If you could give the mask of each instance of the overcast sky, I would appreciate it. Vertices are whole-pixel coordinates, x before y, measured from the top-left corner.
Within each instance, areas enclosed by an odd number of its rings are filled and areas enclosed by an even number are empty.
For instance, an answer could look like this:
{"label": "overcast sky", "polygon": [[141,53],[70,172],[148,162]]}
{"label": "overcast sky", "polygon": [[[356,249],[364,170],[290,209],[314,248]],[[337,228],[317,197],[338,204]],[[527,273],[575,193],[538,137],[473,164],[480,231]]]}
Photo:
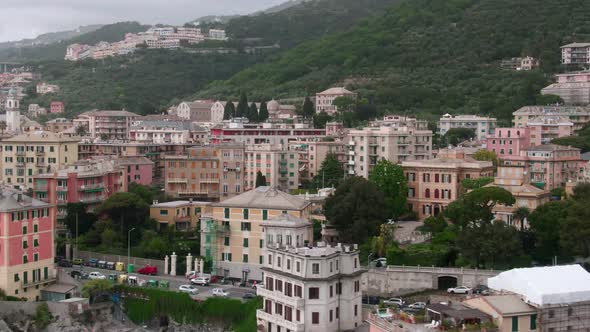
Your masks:
{"label": "overcast sky", "polygon": [[138,21],[145,24],[165,23],[172,24],[181,24],[202,16],[213,15],[244,14],[267,8],[287,0],[0,0],[0,41],[15,40],[35,37],[40,34],[47,32],[70,30],[82,25],[113,23],[123,21]]}

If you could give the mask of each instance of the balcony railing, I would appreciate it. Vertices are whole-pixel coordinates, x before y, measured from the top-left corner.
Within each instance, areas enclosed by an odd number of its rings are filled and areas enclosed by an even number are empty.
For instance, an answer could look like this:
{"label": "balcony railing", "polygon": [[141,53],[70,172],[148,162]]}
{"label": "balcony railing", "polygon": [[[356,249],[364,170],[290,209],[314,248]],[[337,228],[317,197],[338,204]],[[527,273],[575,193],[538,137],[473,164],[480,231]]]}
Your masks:
{"label": "balcony railing", "polygon": [[34,280],[29,280],[25,282],[25,280],[21,280],[21,287],[31,287],[42,284],[54,282],[57,280],[56,276],[52,275],[48,275],[48,278],[41,278],[40,280],[32,281]]}
{"label": "balcony railing", "polygon": [[258,296],[259,296],[279,302],[292,307],[296,309],[303,307],[305,303],[305,299],[297,297],[289,297],[278,291],[272,291],[265,288],[259,287],[256,291]]}
{"label": "balcony railing", "polygon": [[298,323],[289,321],[283,318],[282,316],[270,314],[261,309],[257,310],[257,318],[269,322],[282,326],[294,332],[304,332],[304,323]]}
{"label": "balcony railing", "polygon": [[177,191],[178,195],[208,195],[209,193],[210,192],[206,190],[202,191],[190,191],[186,190],[184,191]]}
{"label": "balcony railing", "polygon": [[43,156],[45,155],[45,151],[35,151],[35,154],[38,156]]}
{"label": "balcony railing", "polygon": [[26,154],[26,152],[24,151],[16,151],[16,155],[19,156],[25,156]]}
{"label": "balcony railing", "polygon": [[220,180],[219,179],[207,178],[205,179],[200,179],[200,182],[203,183],[219,183]]}
{"label": "balcony railing", "polygon": [[169,183],[187,183],[188,181],[187,179],[183,178],[170,178],[166,181]]}

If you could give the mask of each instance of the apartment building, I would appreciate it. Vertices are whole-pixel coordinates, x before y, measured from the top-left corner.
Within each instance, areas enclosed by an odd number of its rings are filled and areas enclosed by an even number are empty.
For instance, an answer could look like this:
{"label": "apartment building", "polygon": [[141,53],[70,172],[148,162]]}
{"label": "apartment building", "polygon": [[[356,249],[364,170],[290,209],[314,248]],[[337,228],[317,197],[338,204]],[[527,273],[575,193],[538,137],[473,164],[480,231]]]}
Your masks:
{"label": "apartment building", "polygon": [[[311,208],[311,203],[297,197],[268,186],[262,186],[212,205],[212,215],[208,218],[201,218],[201,254],[213,263],[212,273],[229,277],[240,278],[244,280],[262,280],[262,272],[260,268],[264,261],[263,252],[265,237],[262,224],[273,218],[283,218],[300,223],[308,220]],[[293,243],[304,243],[304,239],[290,238]]]}
{"label": "apartment building", "polygon": [[363,129],[351,129],[348,133],[346,140],[348,143],[348,174],[360,176],[368,178],[372,170],[379,160],[385,159],[394,163],[398,163],[410,160],[425,161],[432,158],[432,131],[428,130],[419,129],[409,126],[383,126],[379,127],[367,127]]}
{"label": "apartment building", "polygon": [[316,93],[316,98],[315,103],[316,113],[326,112],[328,114],[332,115],[338,112],[337,106],[333,105],[334,100],[339,97],[347,97],[356,100],[357,96],[357,93],[349,91],[343,87],[334,87],[321,92]]}
{"label": "apartment building", "polygon": [[266,185],[275,187],[280,190],[287,191],[299,188],[299,154],[293,151],[285,150],[280,146],[268,144],[251,144],[246,146],[245,153],[245,162],[244,166],[245,186],[246,190],[255,189],[257,172],[259,172],[266,177]]}
{"label": "apartment building", "polygon": [[562,73],[555,75],[556,79],[556,83],[551,84],[541,90],[541,94],[545,95],[547,94],[560,96],[566,104],[573,105],[586,105],[590,103],[590,70],[582,70],[582,71]]}
{"label": "apartment building", "polygon": [[341,245],[331,246],[319,242],[316,247],[299,247],[275,245],[268,245],[264,250],[266,260],[263,266],[265,286],[257,288],[257,294],[263,298],[263,308],[257,311],[257,326],[264,326],[264,331],[273,332],[285,331],[304,332],[331,332],[355,330],[362,322],[362,294],[360,284],[361,276],[364,271],[360,266],[358,246]]}
{"label": "apartment building", "polygon": [[64,102],[60,101],[54,101],[50,103],[50,113],[55,114],[59,114],[64,113],[65,109],[65,105]]}
{"label": "apartment building", "polygon": [[482,311],[494,319],[494,324],[498,327],[497,332],[511,332],[515,331],[530,332],[538,331],[537,327],[538,323],[536,308],[528,304],[515,294],[506,294],[502,295],[480,296],[469,298],[461,303],[470,308]]}
{"label": "apartment building", "polygon": [[232,122],[225,127],[219,127],[211,128],[211,141],[215,143],[224,142],[232,142],[250,144],[259,144],[266,143],[274,145],[282,145],[287,146],[290,142],[300,140],[321,140],[325,135],[325,130],[312,128],[307,124],[300,123],[296,124],[284,124],[268,123],[245,125],[244,123]]}
{"label": "apartment building", "polygon": [[527,126],[530,130],[531,145],[536,145],[549,144],[554,139],[561,137],[571,136],[574,135],[573,124],[566,116],[543,116],[536,118],[532,118],[527,124]]}
{"label": "apartment building", "polygon": [[25,187],[31,187],[33,183],[33,179],[35,175],[57,170],[78,160],[78,138],[72,138],[49,132],[36,132],[16,136],[3,140],[0,144],[1,148],[2,175],[2,179],[5,184],[12,185],[19,185]]}
{"label": "apartment building", "polygon": [[103,140],[130,140],[130,131],[131,123],[140,116],[137,114],[125,111],[109,110],[95,110],[80,114],[74,121],[74,126],[86,126],[91,137]]}
{"label": "apartment building", "polygon": [[56,280],[57,275],[54,260],[54,243],[55,221],[52,205],[39,201],[14,190],[3,188],[0,193],[0,246],[2,250],[0,257],[0,287],[7,295],[37,301],[41,300],[41,291]]}
{"label": "apartment building", "polygon": [[214,101],[210,100],[199,100],[191,102],[183,102],[179,104],[176,110],[176,114],[179,118],[192,121],[199,122],[212,122],[212,114],[211,110],[215,103]]}
{"label": "apartment building", "polygon": [[403,161],[401,165],[408,181],[408,210],[416,212],[420,219],[438,215],[444,211],[449,204],[459,198],[462,192],[462,181],[469,178],[492,177],[494,173],[494,167],[491,161],[479,161],[467,156],[461,148],[454,149],[442,149],[436,159],[416,161]]}
{"label": "apartment building", "polygon": [[505,156],[516,155],[520,155],[520,151],[531,146],[531,130],[526,126],[525,128],[496,128],[492,134],[486,138],[486,150],[495,152],[498,158],[504,158]]}
{"label": "apartment building", "polygon": [[124,173],[116,165],[115,160],[97,159],[99,160],[81,160],[73,164],[56,171],[35,175],[33,182],[33,190],[35,199],[45,202],[57,207],[55,214],[56,219],[61,219],[66,217],[67,211],[66,207],[68,203],[85,203],[90,210],[101,204],[105,200],[117,192],[123,192],[127,191],[123,181]]}
{"label": "apartment building", "polygon": [[215,40],[219,40],[223,41],[228,39],[227,38],[225,30],[215,29],[209,29],[208,39]]}
{"label": "apartment building", "polygon": [[484,117],[475,115],[460,115],[454,116],[447,113],[442,116],[439,120],[439,131],[440,135],[445,135],[450,129],[457,128],[469,128],[474,130],[475,134],[475,140],[480,141],[485,141],[488,135],[492,134],[494,129],[496,128],[497,118]]}
{"label": "apartment building", "polygon": [[244,192],[244,185],[245,149],[243,144],[220,144],[216,145],[197,146],[189,148],[184,155],[168,155],[164,156],[165,164],[165,193],[174,197],[182,197],[213,201],[223,200]]}
{"label": "apartment building", "polygon": [[590,274],[580,265],[575,264],[571,265],[564,265],[513,269],[505,271],[494,277],[488,279],[487,284],[494,292],[516,296],[523,302],[533,307],[535,312],[524,319],[509,319],[510,330],[504,329],[500,331],[537,331],[550,332],[573,331],[586,331],[590,326]]}
{"label": "apartment building", "polygon": [[526,127],[531,120],[538,121],[546,117],[550,118],[555,116],[566,117],[573,123],[573,131],[578,130],[584,127],[588,123],[590,122],[590,107],[584,106],[574,107],[576,106],[524,106],[513,113],[513,121],[514,127],[521,128]]}
{"label": "apartment building", "polygon": [[36,85],[36,93],[42,95],[50,93],[56,93],[60,91],[60,87],[57,85],[49,84],[45,82],[41,82]]}
{"label": "apartment building", "polygon": [[508,156],[503,159],[502,164],[509,166],[518,166],[525,167],[530,177],[530,182],[540,188],[548,190],[560,187],[565,187],[566,183],[570,181],[575,181],[583,171],[583,168],[586,162],[581,159],[580,153],[580,149],[567,146],[563,146],[552,144],[545,144],[547,145],[533,146],[525,149],[517,156]]}
{"label": "apartment building", "polygon": [[45,130],[51,132],[55,133],[59,133],[67,130],[73,127],[73,121],[65,118],[57,118],[47,121],[45,124]]}
{"label": "apartment building", "polygon": [[199,230],[199,223],[202,215],[211,215],[211,203],[188,200],[189,201],[180,200],[178,201],[165,202],[161,203],[155,201],[150,207],[150,218],[157,221],[159,229],[163,230],[170,227],[177,231],[184,231]]}
{"label": "apartment building", "polygon": [[526,207],[529,211],[533,211],[538,207],[550,201],[551,194],[550,191],[542,189],[536,186],[530,184],[530,178],[525,166],[498,166],[496,175],[493,183],[488,185],[502,188],[508,191],[512,194],[516,201],[512,206],[498,205],[494,206],[492,211],[496,220],[503,220],[506,224],[522,229],[529,229],[529,224],[527,218],[520,220],[514,217],[515,211],[521,207]]}
{"label": "apartment building", "polygon": [[585,65],[590,64],[590,43],[571,43],[560,47],[562,56],[561,59],[561,63],[567,65]]}
{"label": "apartment building", "polygon": [[334,154],[342,164],[342,168],[346,169],[348,158],[348,147],[343,141],[340,140],[336,141],[306,141],[294,142],[290,144],[289,149],[292,153],[299,153],[299,164],[300,176],[301,178],[310,179],[317,175],[322,165],[328,154]]}
{"label": "apartment building", "polygon": [[122,156],[114,159],[116,167],[122,171],[122,184],[123,188],[128,188],[129,184],[134,183],[147,186],[153,185],[154,162],[145,157],[135,156]]}

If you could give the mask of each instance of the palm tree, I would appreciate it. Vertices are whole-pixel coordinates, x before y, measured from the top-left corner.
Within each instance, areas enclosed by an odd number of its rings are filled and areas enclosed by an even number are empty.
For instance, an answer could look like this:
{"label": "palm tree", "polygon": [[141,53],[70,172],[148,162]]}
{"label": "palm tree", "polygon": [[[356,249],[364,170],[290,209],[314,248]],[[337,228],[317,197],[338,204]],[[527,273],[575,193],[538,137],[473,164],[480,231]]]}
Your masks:
{"label": "palm tree", "polygon": [[528,207],[520,206],[522,207],[519,207],[514,211],[513,215],[515,219],[519,220],[520,224],[520,230],[523,231],[524,229],[524,224],[526,220],[529,216],[530,215],[530,211]]}

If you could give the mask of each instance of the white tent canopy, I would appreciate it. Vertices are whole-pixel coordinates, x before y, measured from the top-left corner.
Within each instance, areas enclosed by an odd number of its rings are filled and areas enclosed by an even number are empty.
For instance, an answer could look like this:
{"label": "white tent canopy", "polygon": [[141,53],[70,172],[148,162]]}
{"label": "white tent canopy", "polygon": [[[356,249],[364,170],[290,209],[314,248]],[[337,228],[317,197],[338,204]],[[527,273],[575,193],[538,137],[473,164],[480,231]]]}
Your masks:
{"label": "white tent canopy", "polygon": [[590,274],[583,268],[579,265],[570,265],[514,269],[503,272],[496,276],[488,279],[488,286],[492,289],[498,291],[506,291],[520,295],[527,303],[538,306],[565,304],[586,301],[590,301]]}

